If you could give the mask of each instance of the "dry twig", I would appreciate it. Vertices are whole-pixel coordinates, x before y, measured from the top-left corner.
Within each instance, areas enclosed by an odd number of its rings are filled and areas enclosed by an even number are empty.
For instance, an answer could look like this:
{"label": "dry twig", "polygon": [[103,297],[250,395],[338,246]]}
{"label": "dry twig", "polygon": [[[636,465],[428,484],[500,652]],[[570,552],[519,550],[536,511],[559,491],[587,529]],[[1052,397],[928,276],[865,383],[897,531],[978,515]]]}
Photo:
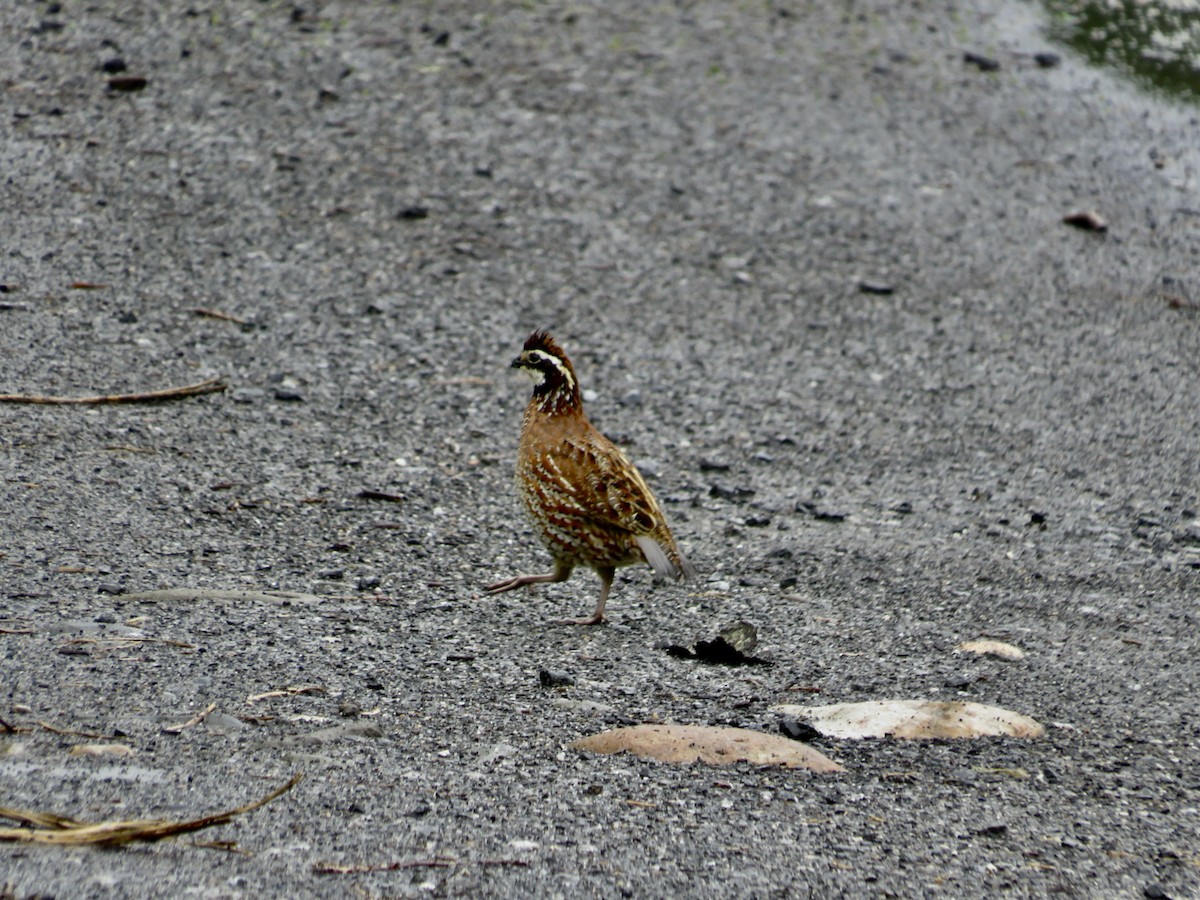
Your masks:
{"label": "dry twig", "polygon": [[379,500],[398,503],[403,502],[405,498],[400,495],[372,489],[362,489],[356,496],[361,499]]}
{"label": "dry twig", "polygon": [[218,378],[212,378],[194,384],[155,391],[123,394],[82,397],[67,397],[15,394],[0,394],[0,402],[51,405],[84,405],[153,402],[178,399],[227,390],[227,384]]}
{"label": "dry twig", "polygon": [[36,720],[35,724],[50,732],[67,736],[74,736],[83,737],[91,739],[101,739],[106,736],[89,732],[84,732],[59,728],[43,720]]}
{"label": "dry twig", "polygon": [[75,644],[118,644],[141,643],[159,643],[193,650],[196,646],[179,640],[148,637],[120,636],[112,637],[83,637],[71,639],[65,642],[63,646]]}
{"label": "dry twig", "polygon": [[289,687],[281,690],[274,690],[247,697],[247,703],[252,703],[267,699],[310,693],[324,693],[326,689],[323,686],[314,684],[306,684]]}
{"label": "dry twig", "polygon": [[199,724],[210,714],[217,709],[217,704],[214,702],[209,704],[206,708],[185,722],[177,725],[167,726],[162,729],[164,733],[171,734],[178,734],[186,729]]}
{"label": "dry twig", "polygon": [[298,773],[284,785],[261,799],[227,811],[193,820],[179,822],[155,819],[112,821],[90,824],[51,814],[22,811],[0,807],[0,816],[32,826],[32,828],[0,828],[0,842],[15,842],[63,845],[83,845],[116,846],[132,842],[150,842],[227,823],[236,816],[253,811],[269,803],[294,787],[304,777]]}

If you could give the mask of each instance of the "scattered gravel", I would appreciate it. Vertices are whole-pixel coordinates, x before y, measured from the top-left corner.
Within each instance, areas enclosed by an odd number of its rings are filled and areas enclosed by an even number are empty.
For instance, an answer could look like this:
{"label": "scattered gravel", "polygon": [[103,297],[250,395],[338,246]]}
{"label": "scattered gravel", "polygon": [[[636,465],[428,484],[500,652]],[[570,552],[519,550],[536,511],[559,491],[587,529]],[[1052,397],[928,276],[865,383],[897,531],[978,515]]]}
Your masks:
{"label": "scattered gravel", "polygon": [[[1135,93],[1048,47],[1027,4],[616,4],[121,2],[83,4],[9,4],[0,9],[5,234],[0,286],[0,392],[77,397],[147,391],[224,378],[226,391],[149,405],[0,405],[0,805],[88,819],[196,817],[246,804],[304,771],[306,779],[274,803],[192,838],[112,852],[0,844],[0,896],[352,896],[1198,896],[1200,526],[1197,114]],[[510,474],[527,386],[506,365],[534,327],[549,327],[572,355],[596,424],[648,462],[677,537],[702,574],[691,584],[655,584],[648,570],[623,570],[610,598],[611,625],[587,630],[550,624],[595,602],[594,577],[486,598],[482,584],[547,562],[518,511]],[[769,708],[886,699],[973,700],[1026,713],[1048,727],[1042,740],[820,742],[844,774],[678,765],[576,752],[570,742],[617,724],[668,722],[808,733]],[[662,652],[744,619],[769,666],[708,665]],[[979,638],[1020,646],[1024,660],[954,654]],[[126,745],[133,755],[70,756],[75,744]],[[1105,232],[1063,224],[1078,210],[1095,210]],[[194,844],[235,841],[240,854]]]}

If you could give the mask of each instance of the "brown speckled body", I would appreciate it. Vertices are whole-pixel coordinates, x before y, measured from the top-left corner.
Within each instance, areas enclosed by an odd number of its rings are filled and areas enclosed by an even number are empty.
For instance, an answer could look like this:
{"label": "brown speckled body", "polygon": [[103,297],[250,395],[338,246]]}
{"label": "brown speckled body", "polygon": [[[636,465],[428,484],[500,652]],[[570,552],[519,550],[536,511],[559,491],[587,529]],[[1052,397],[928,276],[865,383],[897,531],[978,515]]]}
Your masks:
{"label": "brown speckled body", "polygon": [[530,337],[522,354],[512,365],[529,370],[537,382],[524,414],[516,468],[517,489],[538,533],[554,560],[556,569],[544,575],[521,575],[490,586],[489,591],[498,592],[529,584],[565,580],[577,564],[594,568],[601,579],[601,597],[594,615],[578,622],[589,625],[603,620],[604,604],[613,575],[617,567],[646,562],[662,575],[681,578],[692,571],[678,549],[659,504],[639,472],[622,451],[593,427],[584,412],[578,383],[569,359],[549,335],[539,332]]}

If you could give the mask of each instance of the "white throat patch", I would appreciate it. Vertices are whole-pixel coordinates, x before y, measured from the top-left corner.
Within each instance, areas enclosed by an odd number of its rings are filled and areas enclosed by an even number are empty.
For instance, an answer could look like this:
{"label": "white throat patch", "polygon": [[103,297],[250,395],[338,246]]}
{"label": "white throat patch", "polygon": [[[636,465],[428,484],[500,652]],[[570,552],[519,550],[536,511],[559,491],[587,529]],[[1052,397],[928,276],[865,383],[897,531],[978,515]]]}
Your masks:
{"label": "white throat patch", "polygon": [[[569,369],[562,359],[552,354],[539,350],[528,351],[529,358],[538,361],[549,361],[559,372],[569,391],[573,391],[575,387],[575,381]],[[526,368],[537,386],[544,383],[544,375],[535,368]]]}

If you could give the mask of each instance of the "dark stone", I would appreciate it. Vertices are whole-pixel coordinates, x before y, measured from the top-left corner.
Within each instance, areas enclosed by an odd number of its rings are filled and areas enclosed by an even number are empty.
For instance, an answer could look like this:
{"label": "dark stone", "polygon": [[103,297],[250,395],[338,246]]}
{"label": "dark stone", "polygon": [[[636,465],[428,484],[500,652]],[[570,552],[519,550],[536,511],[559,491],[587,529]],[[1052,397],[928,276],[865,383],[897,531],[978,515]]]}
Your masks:
{"label": "dark stone", "polygon": [[780,732],[785,736],[791,739],[807,743],[819,740],[823,735],[809,724],[793,718],[784,718],[780,723]]}
{"label": "dark stone", "polygon": [[116,76],[108,80],[108,90],[116,92],[135,92],[140,91],[146,88],[148,84],[148,79],[138,76]]}
{"label": "dark stone", "polygon": [[547,688],[563,687],[573,685],[576,680],[566,672],[549,670],[545,668],[540,668],[538,674],[540,687]]}
{"label": "dark stone", "polygon": [[868,280],[861,280],[858,285],[860,291],[864,293],[879,295],[889,295],[894,293],[894,286],[887,283]]}
{"label": "dark stone", "polygon": [[711,485],[709,492],[711,496],[723,499],[744,499],[753,496],[755,492],[753,489],[740,486],[732,486],[718,483]]}
{"label": "dark stone", "polygon": [[397,214],[397,218],[410,221],[417,220],[421,220],[427,218],[429,214],[429,209],[424,206],[413,204],[402,208]]}
{"label": "dark stone", "polygon": [[1000,61],[971,51],[966,51],[963,56],[964,62],[975,66],[982,71],[995,71],[1000,69]]}

